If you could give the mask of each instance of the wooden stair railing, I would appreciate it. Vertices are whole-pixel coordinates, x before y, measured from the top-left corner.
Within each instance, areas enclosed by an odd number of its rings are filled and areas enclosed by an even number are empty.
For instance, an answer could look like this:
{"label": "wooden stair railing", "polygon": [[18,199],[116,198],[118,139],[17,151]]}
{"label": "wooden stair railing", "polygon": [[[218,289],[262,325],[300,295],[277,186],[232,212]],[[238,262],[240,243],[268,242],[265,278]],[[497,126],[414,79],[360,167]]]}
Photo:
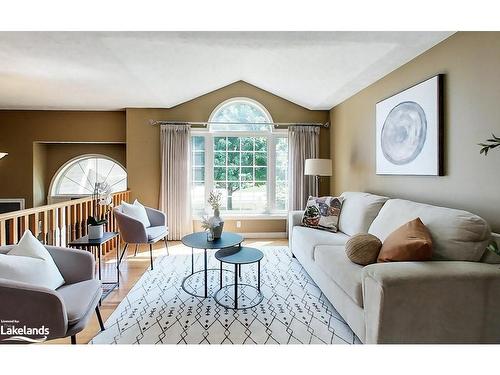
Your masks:
{"label": "wooden stair railing", "polygon": [[[82,198],[8,213],[0,214],[0,246],[11,244],[16,244],[26,229],[30,229],[34,236],[36,237],[44,244],[64,247],[68,243],[78,238],[87,234],[87,218],[93,214],[93,207],[91,197]],[[112,199],[113,205],[117,206],[123,201],[128,202],[130,197],[130,191],[123,191],[112,194]],[[108,222],[105,228],[106,231],[118,231],[116,222],[112,213],[107,216]],[[118,239],[116,238],[103,245],[103,254],[104,254],[116,248]]]}

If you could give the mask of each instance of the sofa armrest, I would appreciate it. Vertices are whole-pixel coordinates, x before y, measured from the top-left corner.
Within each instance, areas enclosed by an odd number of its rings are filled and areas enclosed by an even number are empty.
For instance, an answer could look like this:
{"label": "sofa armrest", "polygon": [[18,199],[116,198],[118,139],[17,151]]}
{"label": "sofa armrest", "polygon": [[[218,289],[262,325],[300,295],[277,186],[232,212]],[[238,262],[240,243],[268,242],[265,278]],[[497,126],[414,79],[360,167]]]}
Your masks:
{"label": "sofa armrest", "polygon": [[[299,210],[295,211],[290,211],[288,215],[288,236],[290,242],[291,240],[292,234],[294,225],[295,226],[299,226],[301,225],[304,212],[303,210]],[[291,243],[289,243],[289,247],[291,248]]]}
{"label": "sofa armrest", "polygon": [[362,270],[362,284],[367,343],[500,343],[500,272],[498,266],[473,262],[449,261],[432,261],[430,262],[406,262],[380,263],[367,266]]}
{"label": "sofa armrest", "polygon": [[117,222],[121,237],[125,243],[147,243],[148,239],[145,226],[142,222],[131,217],[123,213],[115,208],[114,213]]}
{"label": "sofa armrest", "polygon": [[164,212],[148,207],[145,207],[148,218],[151,224],[151,226],[167,226],[166,215]]}
{"label": "sofa armrest", "polygon": [[95,262],[94,258],[90,252],[83,250],[51,246],[46,246],[46,247],[53,259],[65,281],[66,284],[72,284],[83,281],[93,279],[95,274]]}
{"label": "sofa armrest", "polygon": [[[57,292],[50,289],[29,284],[0,278],[0,316],[4,321],[14,320],[20,323],[13,323],[13,327],[21,327],[25,325],[31,328],[39,328],[43,326],[49,329],[48,338],[54,338],[65,337],[68,326],[67,313],[63,301]],[[0,341],[12,335],[2,336],[0,332]]]}

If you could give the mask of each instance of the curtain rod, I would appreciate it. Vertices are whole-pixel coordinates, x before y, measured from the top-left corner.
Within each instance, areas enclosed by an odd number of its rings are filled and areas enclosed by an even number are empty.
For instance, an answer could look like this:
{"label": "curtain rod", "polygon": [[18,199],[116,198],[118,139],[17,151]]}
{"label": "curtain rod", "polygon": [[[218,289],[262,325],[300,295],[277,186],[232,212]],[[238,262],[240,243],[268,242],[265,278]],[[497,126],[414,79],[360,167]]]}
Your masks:
{"label": "curtain rod", "polygon": [[276,128],[280,127],[293,126],[317,126],[325,128],[329,128],[329,122],[322,124],[324,123],[251,123],[229,122],[201,122],[179,121],[149,120],[150,124],[154,126],[159,125],[194,125],[204,127],[206,127],[211,124],[228,125],[239,125],[243,124],[258,125],[272,125]]}

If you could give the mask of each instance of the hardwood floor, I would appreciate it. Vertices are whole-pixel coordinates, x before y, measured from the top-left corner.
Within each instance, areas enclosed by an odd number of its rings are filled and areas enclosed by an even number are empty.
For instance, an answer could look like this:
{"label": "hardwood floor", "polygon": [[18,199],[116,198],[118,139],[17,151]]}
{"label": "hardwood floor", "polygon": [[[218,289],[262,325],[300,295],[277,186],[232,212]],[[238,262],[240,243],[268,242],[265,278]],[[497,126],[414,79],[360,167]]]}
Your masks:
{"label": "hardwood floor", "polygon": [[[120,287],[109,294],[102,302],[100,309],[104,323],[137,281],[150,266],[149,249],[147,245],[140,246],[136,256],[134,256],[135,246],[129,246],[127,253],[124,257],[120,267]],[[87,344],[99,331],[99,326],[97,318],[94,313],[86,328],[77,335],[77,344]],[[116,254],[112,251],[103,259],[102,276],[103,280],[112,280],[116,279]],[[243,244],[250,246],[288,246],[288,239],[246,239]],[[191,249],[185,246],[179,241],[168,241],[170,255],[191,253]],[[166,254],[164,243],[161,241],[156,244],[153,253],[154,258],[160,255]],[[70,344],[70,338],[47,341],[45,344]]]}

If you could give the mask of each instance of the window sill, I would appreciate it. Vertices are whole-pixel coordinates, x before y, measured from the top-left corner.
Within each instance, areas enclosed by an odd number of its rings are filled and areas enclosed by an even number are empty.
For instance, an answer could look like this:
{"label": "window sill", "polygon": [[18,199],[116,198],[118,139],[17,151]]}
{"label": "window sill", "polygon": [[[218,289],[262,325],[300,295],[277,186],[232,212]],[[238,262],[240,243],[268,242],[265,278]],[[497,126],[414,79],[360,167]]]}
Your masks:
{"label": "window sill", "polygon": [[[225,220],[283,220],[287,219],[288,215],[287,213],[260,214],[225,214],[222,212],[220,216]],[[192,214],[192,220],[202,220],[202,216],[198,214]]]}

